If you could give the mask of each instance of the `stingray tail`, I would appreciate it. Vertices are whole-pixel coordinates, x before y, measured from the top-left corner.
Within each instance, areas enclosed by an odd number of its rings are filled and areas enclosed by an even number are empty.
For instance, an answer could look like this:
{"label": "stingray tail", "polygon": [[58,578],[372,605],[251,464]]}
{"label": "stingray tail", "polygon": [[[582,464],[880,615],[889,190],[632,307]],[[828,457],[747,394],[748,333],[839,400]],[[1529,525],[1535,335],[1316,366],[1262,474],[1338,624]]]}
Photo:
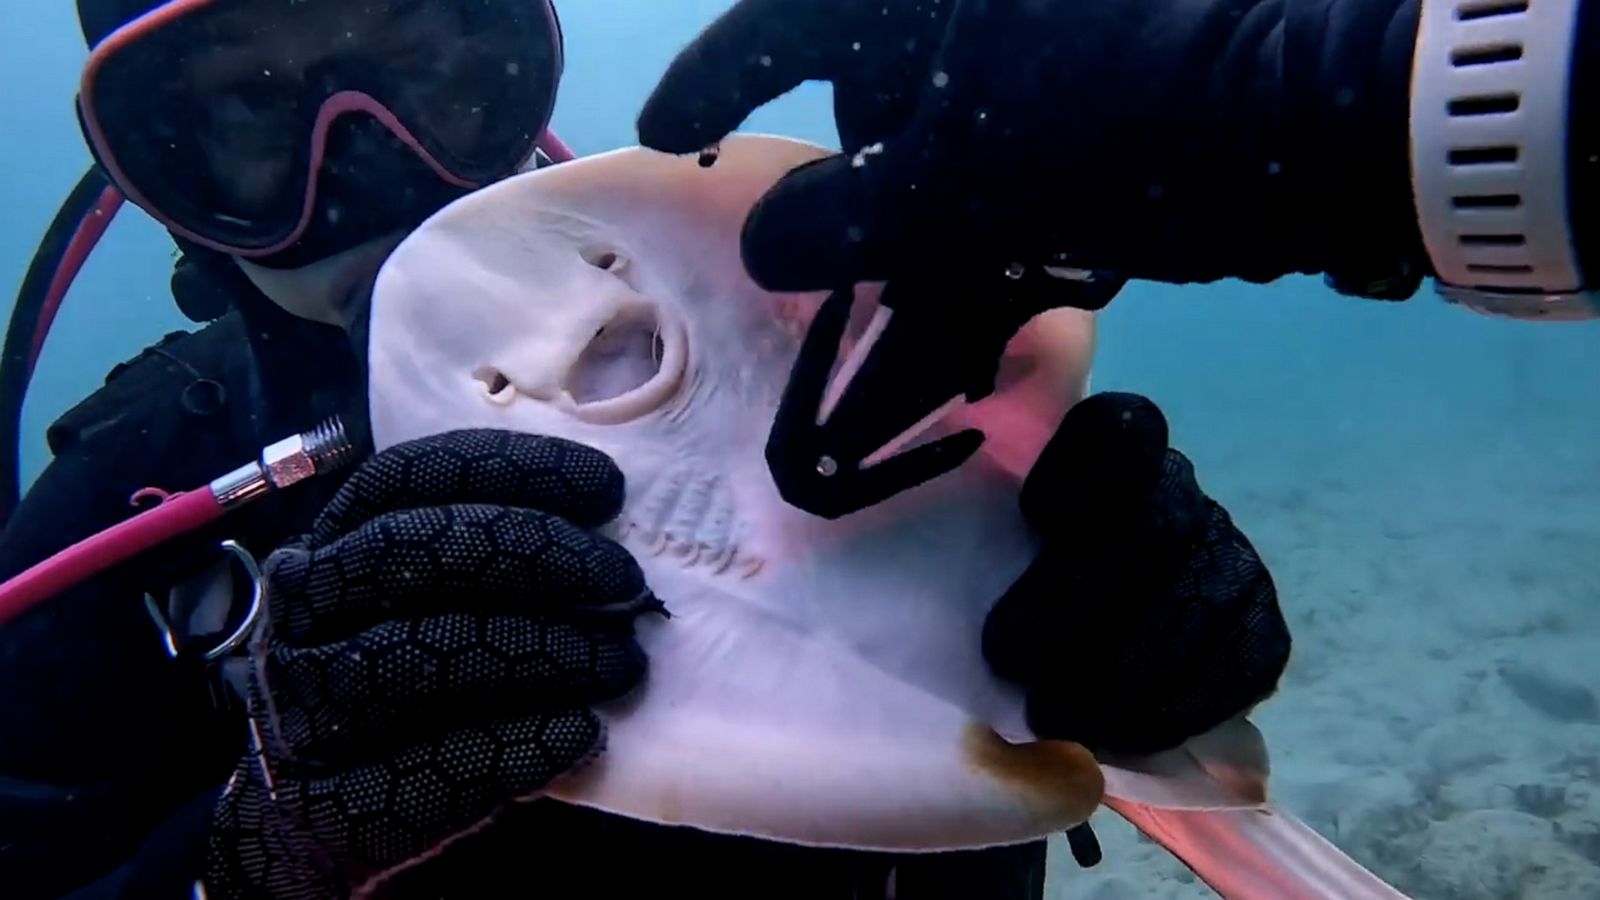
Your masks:
{"label": "stingray tail", "polygon": [[1408,900],[1404,894],[1387,884],[1297,818],[1270,805],[1251,809],[1213,810],[1172,810],[1106,797],[1105,804],[1173,854],[1225,900]]}

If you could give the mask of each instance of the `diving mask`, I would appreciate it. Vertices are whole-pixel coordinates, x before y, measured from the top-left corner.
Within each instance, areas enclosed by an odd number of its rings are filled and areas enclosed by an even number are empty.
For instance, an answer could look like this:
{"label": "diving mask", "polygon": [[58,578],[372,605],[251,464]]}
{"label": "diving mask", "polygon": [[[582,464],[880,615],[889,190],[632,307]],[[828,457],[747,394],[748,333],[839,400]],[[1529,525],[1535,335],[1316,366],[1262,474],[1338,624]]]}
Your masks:
{"label": "diving mask", "polygon": [[[361,179],[415,195],[415,203],[399,203],[379,190],[362,189],[361,210],[403,228],[456,196],[521,170],[545,141],[563,64],[561,30],[549,0],[322,0],[173,0],[127,23],[95,47],[84,70],[78,101],[79,118],[95,158],[125,195],[175,233],[219,252],[257,260],[281,254],[310,233],[337,227],[341,210],[327,202]],[[364,161],[403,158],[405,168],[374,169]],[[408,216],[383,214],[384,205],[406,205]],[[569,155],[555,145],[544,149],[555,158]]]}

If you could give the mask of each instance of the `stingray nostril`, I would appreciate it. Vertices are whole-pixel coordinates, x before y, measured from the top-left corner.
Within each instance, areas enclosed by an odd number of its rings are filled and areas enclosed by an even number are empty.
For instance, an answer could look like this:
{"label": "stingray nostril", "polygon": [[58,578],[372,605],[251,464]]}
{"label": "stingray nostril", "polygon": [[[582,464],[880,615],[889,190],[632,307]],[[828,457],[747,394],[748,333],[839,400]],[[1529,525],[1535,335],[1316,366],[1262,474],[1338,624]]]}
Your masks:
{"label": "stingray nostril", "polygon": [[474,378],[482,384],[487,398],[494,402],[502,404],[510,402],[515,394],[515,388],[508,377],[498,368],[491,366],[485,366],[479,368],[474,374]]}
{"label": "stingray nostril", "polygon": [[583,258],[590,266],[614,273],[619,271],[627,265],[621,255],[613,250],[590,247],[580,251]]}

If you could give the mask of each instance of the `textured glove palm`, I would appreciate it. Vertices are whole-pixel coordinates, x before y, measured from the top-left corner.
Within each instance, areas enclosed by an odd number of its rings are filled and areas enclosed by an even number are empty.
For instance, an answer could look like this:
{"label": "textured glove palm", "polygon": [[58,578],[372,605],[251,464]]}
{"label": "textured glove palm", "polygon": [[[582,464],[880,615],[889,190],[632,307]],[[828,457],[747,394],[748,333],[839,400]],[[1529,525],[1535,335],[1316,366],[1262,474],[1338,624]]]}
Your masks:
{"label": "textured glove palm", "polygon": [[388,876],[488,820],[503,803],[537,794],[550,780],[601,752],[603,728],[588,706],[627,693],[642,677],[647,664],[632,635],[638,612],[659,608],[633,559],[621,547],[586,530],[603,524],[619,512],[624,488],[622,474],[597,450],[559,440],[476,430],[425,439],[387,449],[354,473],[308,534],[268,558],[268,614],[252,646],[248,696],[254,751],[242,760],[215,812],[207,866],[208,891],[215,897],[341,897],[378,887]]}

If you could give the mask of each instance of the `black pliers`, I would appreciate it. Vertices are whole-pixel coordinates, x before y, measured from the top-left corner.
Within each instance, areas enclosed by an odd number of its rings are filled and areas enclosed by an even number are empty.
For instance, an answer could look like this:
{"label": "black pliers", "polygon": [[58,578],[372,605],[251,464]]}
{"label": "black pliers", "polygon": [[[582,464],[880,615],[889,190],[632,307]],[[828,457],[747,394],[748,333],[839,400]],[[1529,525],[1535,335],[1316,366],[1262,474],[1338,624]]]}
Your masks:
{"label": "black pliers", "polygon": [[893,278],[884,284],[879,313],[830,382],[854,299],[853,286],[836,290],[824,302],[806,334],[770,432],[765,456],[780,495],[791,505],[831,520],[865,508],[955,469],[980,448],[985,435],[972,428],[899,452],[962,400],[973,404],[992,393],[1000,360],[1010,340],[1036,315],[1053,308],[1103,309],[1117,294],[1126,280],[1108,274],[1054,267],[1005,264],[994,266],[938,267],[933,275]]}

